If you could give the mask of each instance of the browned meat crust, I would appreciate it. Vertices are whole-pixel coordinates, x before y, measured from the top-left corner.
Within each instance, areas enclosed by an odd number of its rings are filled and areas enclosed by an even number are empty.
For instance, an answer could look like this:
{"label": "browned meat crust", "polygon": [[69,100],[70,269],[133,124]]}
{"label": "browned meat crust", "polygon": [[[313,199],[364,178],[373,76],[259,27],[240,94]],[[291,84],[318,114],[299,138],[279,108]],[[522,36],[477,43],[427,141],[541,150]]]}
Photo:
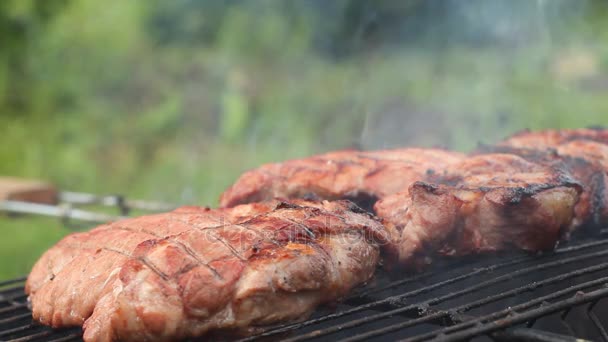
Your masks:
{"label": "browned meat crust", "polygon": [[41,257],[28,279],[26,290],[30,296],[34,319],[55,327],[84,324],[85,341],[133,340],[163,341],[201,335],[216,329],[246,329],[283,321],[303,319],[319,304],[339,299],[352,288],[366,281],[372,276],[379,258],[378,245],[387,242],[382,225],[348,201],[312,203],[303,201],[273,201],[267,203],[238,206],[232,209],[214,210],[192,207],[179,209],[174,212],[125,220],[99,227],[89,232],[69,235]]}
{"label": "browned meat crust", "polygon": [[593,141],[585,140],[573,140],[549,149],[545,148],[534,149],[526,148],[518,148],[507,146],[483,146],[475,153],[511,153],[522,157],[531,162],[549,166],[561,165],[582,185],[583,191],[578,202],[575,207],[575,219],[571,227],[575,229],[581,226],[592,228],[600,227],[608,224],[608,145]]}
{"label": "browned meat crust", "polygon": [[406,190],[411,184],[464,158],[464,154],[437,149],[406,148],[402,149],[362,152],[364,151],[339,151],[302,159],[273,164],[267,164],[245,173],[228,189],[221,195],[220,206],[229,207],[239,204],[271,199],[276,197],[291,198],[351,199],[364,207],[370,207],[376,199],[398,192]]}
{"label": "browned meat crust", "polygon": [[533,131],[526,130],[515,134],[506,139],[498,145],[500,145],[521,148],[533,149],[546,148],[552,148],[570,141],[577,140],[587,140],[608,143],[608,129],[598,128],[584,128],[582,129],[569,129],[555,130]]}
{"label": "browned meat crust", "polygon": [[377,202],[374,208],[394,237],[397,249],[392,262],[405,267],[414,267],[430,262],[433,255],[462,255],[501,250],[512,247],[530,251],[547,250],[553,248],[564,231],[570,226],[574,216],[573,209],[581,190],[579,185],[562,169],[531,163],[520,157],[508,154],[488,154],[470,157],[434,178],[438,185],[417,181],[410,187],[409,191],[389,196]]}

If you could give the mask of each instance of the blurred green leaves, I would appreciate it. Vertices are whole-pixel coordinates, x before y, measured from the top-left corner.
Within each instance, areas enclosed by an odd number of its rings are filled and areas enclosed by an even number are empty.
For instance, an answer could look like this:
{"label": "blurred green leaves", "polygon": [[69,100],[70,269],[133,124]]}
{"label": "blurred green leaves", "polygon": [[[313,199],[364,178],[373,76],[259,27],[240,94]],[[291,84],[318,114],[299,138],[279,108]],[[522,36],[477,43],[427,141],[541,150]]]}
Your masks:
{"label": "blurred green leaves", "polygon": [[[213,202],[220,190],[245,169],[264,161],[285,159],[319,151],[358,145],[377,147],[408,144],[447,145],[462,149],[472,148],[478,140],[491,141],[519,128],[561,127],[605,123],[606,57],[604,35],[590,35],[605,28],[606,7],[593,1],[570,3],[561,0],[546,8],[525,1],[505,2],[490,6],[476,0],[477,9],[464,8],[455,1],[366,2],[362,1],[310,2],[253,1],[203,2],[186,0],[137,2],[77,0],[33,1],[4,1],[0,8],[0,86],[2,96],[0,123],[7,132],[0,137],[0,173],[42,177],[77,190],[121,192],[178,201],[185,190],[193,192],[191,200]],[[496,22],[509,26],[478,33],[503,11],[510,14]],[[164,174],[173,174],[167,192],[155,191],[155,177],[164,182]],[[577,30],[558,37],[564,23],[570,23]],[[26,23],[22,35],[14,33],[16,22]],[[225,173],[204,172],[207,168],[228,169]],[[526,16],[518,20],[516,13],[526,10]],[[11,60],[19,60],[17,69]]]}
{"label": "blurred green leaves", "polygon": [[[242,143],[244,142],[243,138],[247,136],[247,129],[250,122],[249,102],[243,93],[238,84],[232,84],[238,82],[238,79],[228,83],[228,84],[222,95],[222,114],[220,117],[220,131],[219,135],[220,139],[229,143]],[[237,78],[240,76],[236,75],[232,78]]]}
{"label": "blurred green leaves", "polygon": [[[0,174],[47,179],[64,189],[108,193],[182,203],[215,205],[219,194],[244,170],[266,162],[295,158],[327,150],[357,146],[376,148],[409,145],[443,145],[463,150],[470,149],[480,141],[491,142],[518,129],[608,124],[608,7],[604,1],[583,0],[527,1],[496,0],[492,2],[477,0],[470,7],[457,0],[362,1],[356,0],[321,1],[235,0],[226,1],[0,0]],[[0,229],[21,237],[11,253],[38,251],[48,245],[36,240],[36,235],[57,239],[65,230],[48,231],[45,221],[29,224],[24,221],[0,222]],[[3,268],[0,262],[0,279],[27,269]]]}

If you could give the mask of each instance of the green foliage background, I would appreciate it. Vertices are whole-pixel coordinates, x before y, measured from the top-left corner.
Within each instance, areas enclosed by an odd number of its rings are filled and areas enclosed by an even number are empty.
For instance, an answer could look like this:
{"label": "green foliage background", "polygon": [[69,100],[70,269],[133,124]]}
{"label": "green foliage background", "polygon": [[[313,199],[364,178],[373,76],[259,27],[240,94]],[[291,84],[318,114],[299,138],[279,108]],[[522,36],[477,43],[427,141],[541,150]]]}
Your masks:
{"label": "green foliage background", "polygon": [[[0,175],[40,178],[56,183],[62,189],[114,194],[179,203],[215,205],[219,194],[244,170],[266,162],[299,157],[323,151],[356,146],[374,148],[407,145],[442,145],[466,151],[480,142],[492,142],[518,129],[558,128],[608,124],[608,8],[604,1],[557,0],[553,1],[437,1],[319,1],[236,1],[0,0]],[[0,218],[0,279],[25,274],[41,252],[69,231],[54,219],[22,218]]]}

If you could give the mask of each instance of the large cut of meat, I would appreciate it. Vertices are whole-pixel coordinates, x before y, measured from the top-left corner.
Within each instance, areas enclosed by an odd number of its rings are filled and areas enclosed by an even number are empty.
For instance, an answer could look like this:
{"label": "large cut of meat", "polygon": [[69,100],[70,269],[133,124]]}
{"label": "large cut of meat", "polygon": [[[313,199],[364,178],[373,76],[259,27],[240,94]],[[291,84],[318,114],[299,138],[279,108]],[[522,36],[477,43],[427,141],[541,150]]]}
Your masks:
{"label": "large cut of meat", "polygon": [[561,164],[582,186],[583,191],[575,207],[575,219],[571,228],[583,227],[592,229],[608,225],[608,145],[603,143],[589,140],[572,140],[554,146],[550,148],[521,148],[509,146],[506,142],[495,146],[483,146],[475,153],[511,153],[522,157],[531,162],[549,166]]}
{"label": "large cut of meat", "polygon": [[391,232],[398,248],[392,262],[407,267],[415,267],[429,262],[434,255],[462,255],[502,250],[512,247],[530,251],[536,251],[552,249],[565,231],[569,229],[574,217],[573,209],[578,199],[580,186],[565,170],[529,162],[522,158],[511,154],[486,154],[468,158],[446,170],[444,174],[436,175],[433,183],[415,182],[408,191],[392,195],[378,201],[374,208]]}
{"label": "large cut of meat", "polygon": [[34,267],[27,281],[26,290],[30,296],[34,319],[54,327],[84,325],[86,341],[128,340],[133,341],[174,340],[224,329],[247,331],[274,323],[305,318],[319,304],[334,301],[346,295],[350,289],[366,281],[372,276],[379,259],[379,244],[387,242],[384,227],[373,218],[348,201],[325,202],[286,201],[273,201],[215,210],[188,206],[169,213],[124,220],[98,227],[89,232],[73,234],[65,238],[44,254]]}
{"label": "large cut of meat", "polygon": [[582,128],[580,129],[546,130],[540,131],[522,131],[511,136],[498,144],[512,147],[533,149],[542,148],[552,148],[570,141],[579,140],[587,140],[600,142],[608,144],[608,129],[596,128]]}
{"label": "large cut of meat", "polygon": [[376,199],[405,190],[414,182],[423,179],[429,174],[440,172],[446,167],[464,158],[464,154],[437,149],[406,148],[402,149],[375,151],[339,151],[297,160],[292,160],[281,163],[267,164],[245,173],[228,189],[221,196],[220,203],[221,207],[230,207],[238,204],[249,203],[278,197],[285,198],[318,198],[331,200],[347,198],[353,200],[363,207],[371,207]]}
{"label": "large cut of meat", "polygon": [[246,173],[222,196],[221,204],[228,207],[237,198],[237,203],[277,196],[304,197],[313,193],[316,198],[330,199],[359,196],[363,193],[376,201],[373,210],[382,220],[391,235],[391,248],[385,248],[388,266],[415,267],[429,262],[433,255],[463,255],[502,250],[513,247],[529,251],[550,250],[575,227],[580,225],[578,213],[581,220],[590,217],[592,201],[588,198],[579,203],[580,194],[586,195],[581,184],[570,172],[572,167],[578,166],[580,170],[590,170],[580,164],[566,163],[559,157],[551,157],[554,152],[536,160],[510,152],[514,147],[500,147],[510,153],[500,153],[466,156],[436,149],[407,149],[388,151],[350,152],[338,152],[305,159],[267,165]]}

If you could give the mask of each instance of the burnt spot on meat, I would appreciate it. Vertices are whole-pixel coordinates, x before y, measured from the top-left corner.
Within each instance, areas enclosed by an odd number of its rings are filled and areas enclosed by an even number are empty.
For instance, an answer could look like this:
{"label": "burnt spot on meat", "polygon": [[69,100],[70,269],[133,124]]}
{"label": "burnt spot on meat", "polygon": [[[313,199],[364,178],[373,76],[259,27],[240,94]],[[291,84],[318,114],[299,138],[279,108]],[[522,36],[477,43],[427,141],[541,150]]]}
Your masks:
{"label": "burnt spot on meat", "polygon": [[[595,200],[594,207],[595,213],[599,216],[606,211],[607,207],[606,203],[607,203],[608,199],[606,196],[607,191],[606,186],[608,174],[604,173],[598,173],[594,176],[596,176],[596,189],[594,198]],[[598,226],[605,223],[605,217],[596,217],[596,223]]]}
{"label": "burnt spot on meat", "polygon": [[300,206],[294,203],[288,202],[285,200],[280,199],[280,201],[275,208],[276,210],[283,209],[294,209],[301,208]]}
{"label": "burnt spot on meat", "polygon": [[596,231],[598,226],[608,224],[608,216],[606,192],[606,182],[607,158],[608,148],[605,144],[608,140],[608,131],[601,129],[577,129],[559,131],[551,130],[540,132],[525,132],[513,136],[495,146],[482,146],[474,154],[494,153],[498,152],[514,154],[534,163],[550,167],[555,171],[554,183],[569,187],[575,188],[579,194],[579,200],[575,205],[575,221],[565,236],[569,236],[572,232],[577,231],[583,234]]}
{"label": "burnt spot on meat", "polygon": [[348,195],[343,198],[350,202],[348,209],[355,212],[360,213],[366,213],[368,214],[373,213],[373,208],[374,204],[378,201],[378,197],[368,193],[363,192],[359,192],[355,195]]}
{"label": "burnt spot on meat", "polygon": [[593,229],[592,233],[596,234],[600,233],[594,228],[599,228],[605,223],[606,219],[603,215],[606,209],[606,202],[608,199],[606,199],[606,179],[607,175],[603,172],[598,172],[593,174],[591,178],[591,183],[590,187],[592,191],[591,201],[592,211],[592,220],[590,226],[587,230]]}
{"label": "burnt spot on meat", "polygon": [[557,183],[563,186],[567,186],[571,187],[576,188],[579,193],[582,192],[582,183],[576,179],[569,173],[562,170],[561,169],[558,173],[557,179]]}
{"label": "burnt spot on meat", "polygon": [[317,194],[313,192],[306,192],[300,197],[304,200],[309,201],[318,201],[322,200],[322,197]]}
{"label": "burnt spot on meat", "polygon": [[441,194],[444,192],[443,191],[440,186],[437,185],[439,184],[429,183],[420,181],[416,181],[412,186],[415,187],[419,187],[423,189],[425,191],[435,195]]}

